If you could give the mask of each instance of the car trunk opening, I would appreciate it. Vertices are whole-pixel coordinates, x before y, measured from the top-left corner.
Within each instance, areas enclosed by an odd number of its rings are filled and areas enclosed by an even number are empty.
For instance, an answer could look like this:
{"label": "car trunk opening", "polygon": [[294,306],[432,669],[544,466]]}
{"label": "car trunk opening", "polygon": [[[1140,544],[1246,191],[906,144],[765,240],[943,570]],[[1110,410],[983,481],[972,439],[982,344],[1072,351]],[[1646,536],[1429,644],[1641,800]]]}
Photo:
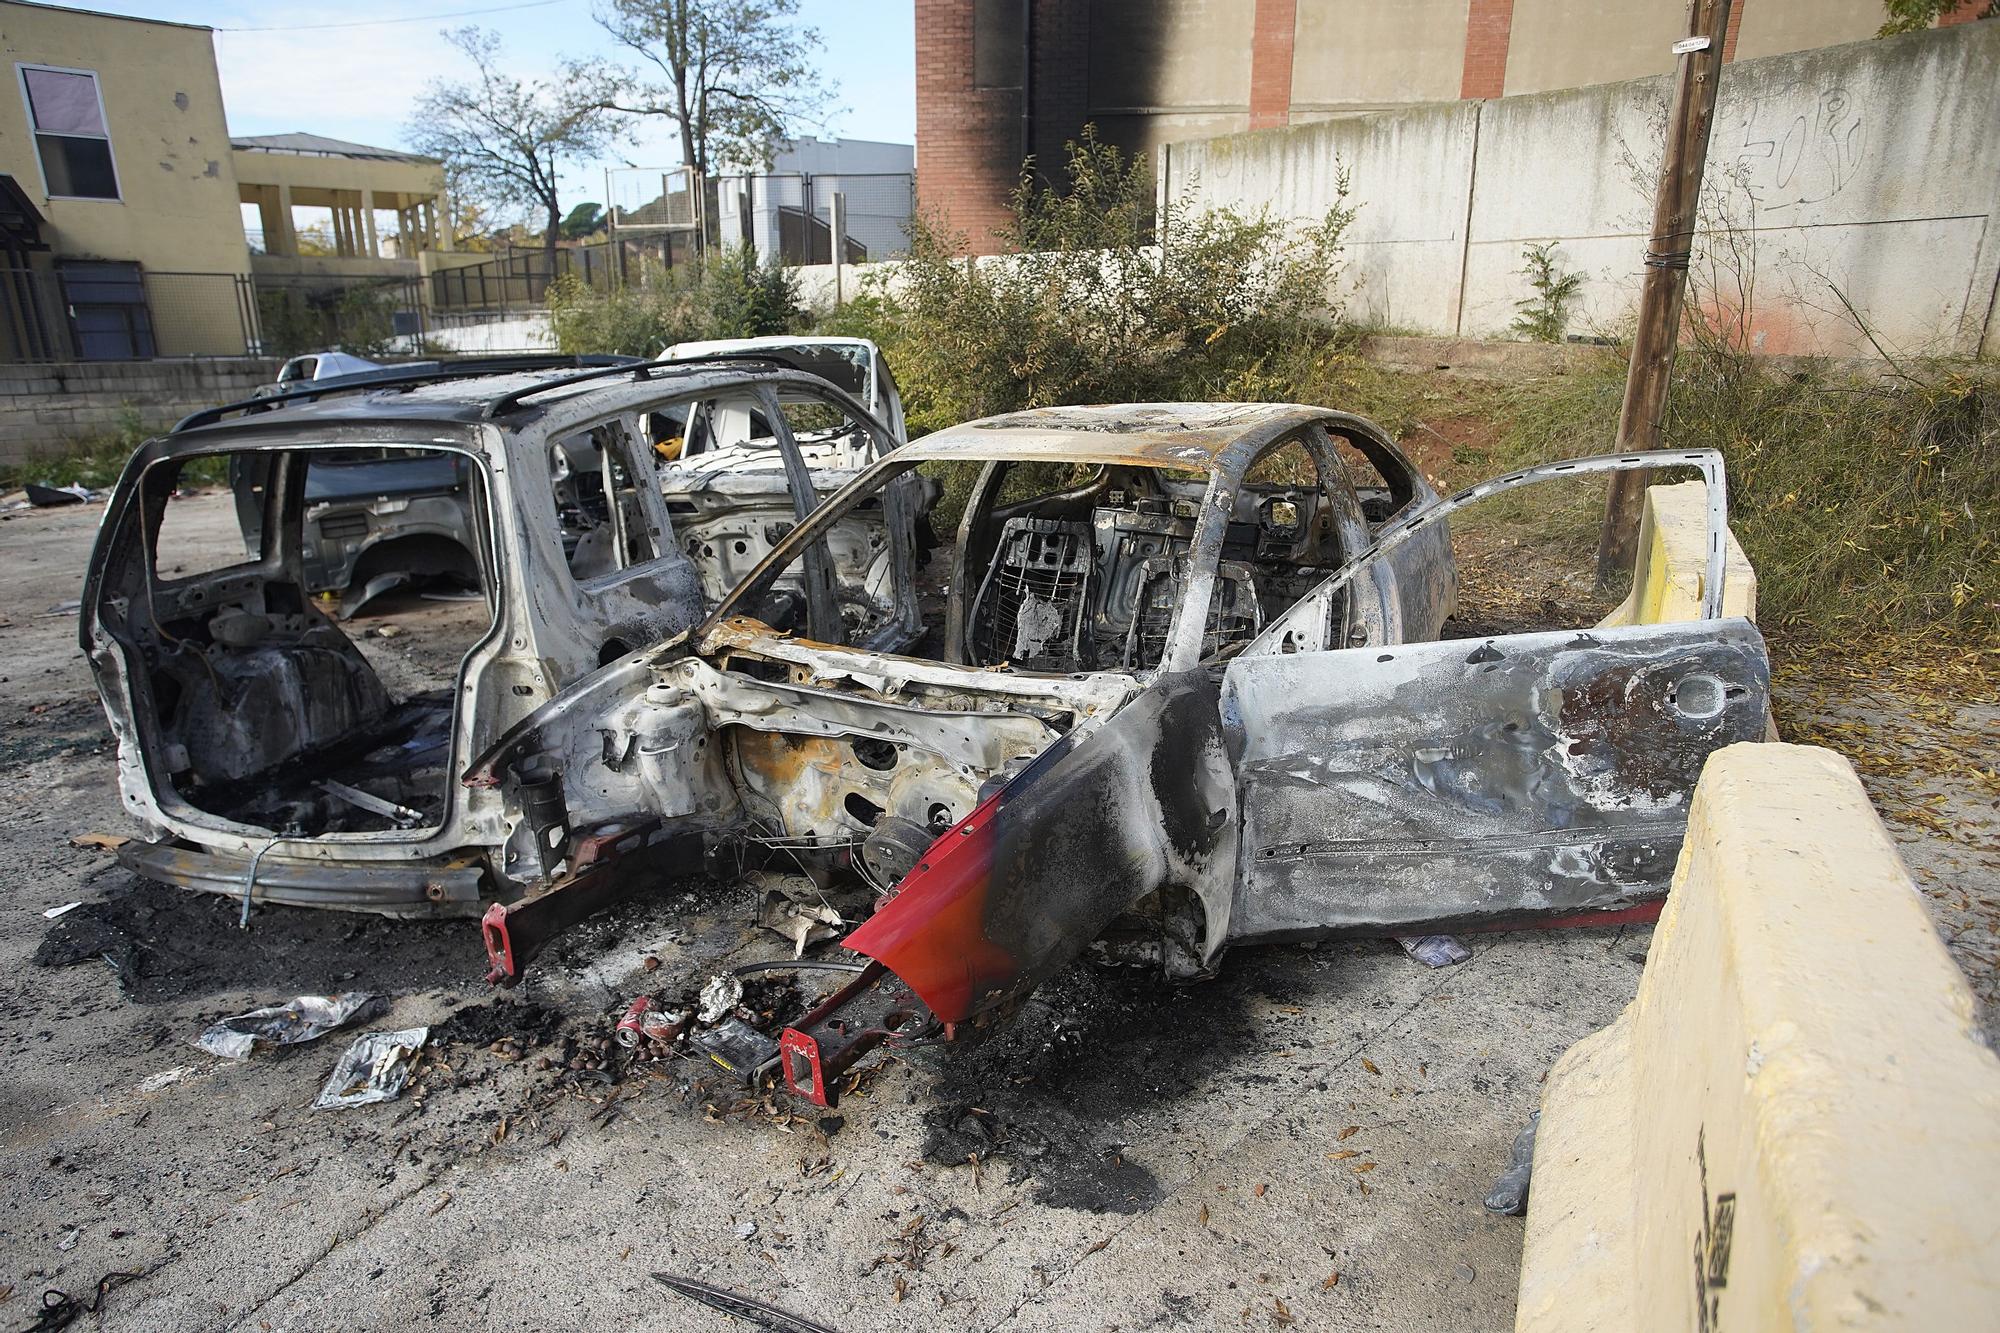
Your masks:
{"label": "car trunk opening", "polygon": [[155,798],[165,811],[194,824],[225,822],[291,838],[435,829],[443,823],[456,788],[450,768],[459,678],[467,652],[492,631],[492,603],[480,539],[486,502],[478,468],[456,451],[346,446],[158,459],[141,476],[133,504],[122,513],[95,609],[101,626],[126,657],[132,719],[141,734]]}

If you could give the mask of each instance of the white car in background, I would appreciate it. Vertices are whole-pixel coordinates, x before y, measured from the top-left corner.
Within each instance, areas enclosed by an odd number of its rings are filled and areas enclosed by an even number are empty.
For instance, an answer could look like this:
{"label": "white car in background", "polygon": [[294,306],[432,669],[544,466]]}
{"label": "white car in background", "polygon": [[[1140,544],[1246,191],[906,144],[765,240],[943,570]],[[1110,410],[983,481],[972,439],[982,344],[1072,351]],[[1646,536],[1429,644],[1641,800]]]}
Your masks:
{"label": "white car in background", "polygon": [[830,381],[859,400],[891,433],[899,445],[907,439],[907,429],[898,391],[883,353],[872,340],[858,337],[773,335],[761,337],[685,342],[667,348],[663,355],[667,360],[708,359],[745,356],[770,359]]}
{"label": "white car in background", "polygon": [[[685,418],[655,414],[648,426],[659,459],[662,488],[677,536],[702,574],[705,598],[717,602],[758,564],[802,517],[777,437],[760,400],[747,390],[735,397],[721,396],[691,406]],[[676,344],[662,355],[666,362],[746,363],[781,371],[803,371],[842,390],[868,410],[865,421],[781,384],[776,395],[817,503],[907,442],[904,414],[893,377],[878,346],[866,338],[773,336]],[[928,517],[942,490],[937,480],[911,473],[875,505],[858,510],[839,523],[829,539],[843,615],[851,625],[881,621],[916,627],[919,623],[916,571],[936,543]]]}
{"label": "white car in background", "polygon": [[283,363],[275,382],[262,393],[282,393],[319,381],[385,368],[382,363],[339,351],[325,351],[292,357]]}

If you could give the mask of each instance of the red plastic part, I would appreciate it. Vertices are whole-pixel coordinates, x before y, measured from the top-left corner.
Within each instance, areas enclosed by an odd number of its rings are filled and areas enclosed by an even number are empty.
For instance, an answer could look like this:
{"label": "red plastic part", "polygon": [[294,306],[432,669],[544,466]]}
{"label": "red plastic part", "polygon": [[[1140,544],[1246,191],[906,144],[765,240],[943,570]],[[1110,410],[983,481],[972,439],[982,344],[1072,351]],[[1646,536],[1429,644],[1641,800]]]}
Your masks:
{"label": "red plastic part", "polygon": [[983,927],[994,839],[993,830],[1006,791],[991,796],[932,845],[914,870],[902,880],[895,898],[842,942],[844,947],[878,960],[903,980],[941,1022],[952,1025],[968,1020],[976,997],[1007,987],[1021,972],[1015,958],[988,938]]}
{"label": "red plastic part", "polygon": [[508,931],[508,914],[506,905],[494,902],[481,918],[482,935],[490,967],[486,979],[489,984],[512,984],[518,977],[512,944]]}
{"label": "red plastic part", "polygon": [[[823,1107],[831,1106],[817,1042],[811,1036],[788,1026],[780,1036],[780,1067],[787,1085],[793,1093]],[[802,1080],[801,1073],[809,1076]]]}

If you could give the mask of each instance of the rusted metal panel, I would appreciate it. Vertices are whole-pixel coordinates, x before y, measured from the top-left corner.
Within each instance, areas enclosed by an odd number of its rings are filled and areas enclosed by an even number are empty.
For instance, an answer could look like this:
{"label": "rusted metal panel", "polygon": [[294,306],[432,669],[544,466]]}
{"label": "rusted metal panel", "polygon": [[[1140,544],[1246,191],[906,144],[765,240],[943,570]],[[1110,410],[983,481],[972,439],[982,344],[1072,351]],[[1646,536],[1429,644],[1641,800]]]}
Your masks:
{"label": "rusted metal panel", "polygon": [[142,877],[242,901],[248,891],[251,902],[379,913],[399,917],[441,917],[477,915],[480,903],[481,868],[471,864],[404,861],[373,864],[278,857],[234,856],[165,843],[134,840],[119,848],[119,862]]}
{"label": "rusted metal panel", "polygon": [[1707,755],[1727,744],[1764,735],[1769,670],[1761,637],[1748,621],[1728,620],[1575,632],[1570,631],[1238,660],[1228,670],[1221,706],[1239,783],[1243,835],[1229,941],[1442,930],[1620,911],[1665,894],[1685,828],[1688,799]]}

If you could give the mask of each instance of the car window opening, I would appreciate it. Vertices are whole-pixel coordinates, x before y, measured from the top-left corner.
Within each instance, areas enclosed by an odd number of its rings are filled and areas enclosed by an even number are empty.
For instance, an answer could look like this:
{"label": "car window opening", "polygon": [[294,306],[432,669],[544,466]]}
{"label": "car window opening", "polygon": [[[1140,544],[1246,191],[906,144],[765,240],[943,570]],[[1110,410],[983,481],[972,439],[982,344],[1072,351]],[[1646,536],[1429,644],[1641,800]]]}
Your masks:
{"label": "car window opening", "polygon": [[[858,504],[829,533],[845,644],[962,666],[1054,675],[1096,671],[1147,672],[1160,666],[1200,561],[1192,550],[1205,501],[1227,488],[1204,472],[1141,466],[1091,466],[993,461],[978,469],[953,546],[941,553],[947,595],[922,598],[921,632],[896,639],[876,587],[856,575],[864,567],[844,545],[854,539],[842,527],[868,511]],[[1332,501],[1309,454],[1294,444],[1302,464],[1289,473],[1261,468],[1232,490],[1199,646],[1200,660],[1219,660],[1249,644],[1269,620],[1293,605],[1342,561],[1342,546]],[[807,635],[802,553],[767,577],[740,609],[782,633]],[[880,494],[892,496],[898,483],[923,480],[907,472],[884,480]]]}

